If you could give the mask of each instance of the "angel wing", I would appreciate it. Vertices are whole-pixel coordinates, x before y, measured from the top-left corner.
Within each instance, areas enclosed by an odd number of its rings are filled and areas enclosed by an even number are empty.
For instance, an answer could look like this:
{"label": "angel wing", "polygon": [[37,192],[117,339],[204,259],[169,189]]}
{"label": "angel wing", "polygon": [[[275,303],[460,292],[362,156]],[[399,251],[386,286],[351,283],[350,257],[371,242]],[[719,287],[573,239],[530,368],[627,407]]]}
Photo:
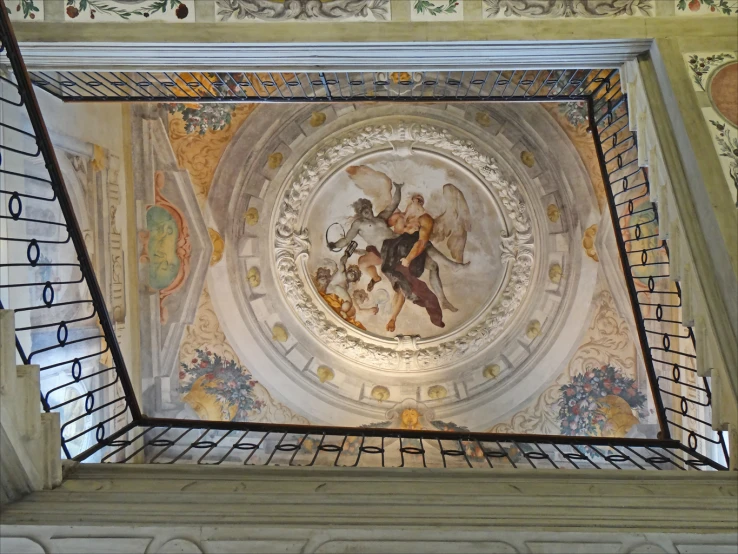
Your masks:
{"label": "angel wing", "polygon": [[364,164],[359,166],[351,166],[346,169],[347,172],[356,185],[363,191],[372,202],[376,214],[385,209],[392,201],[392,180],[385,174],[375,170]]}
{"label": "angel wing", "polygon": [[464,250],[468,233],[471,229],[471,219],[469,207],[463,193],[453,184],[448,183],[443,186],[443,195],[445,210],[441,215],[435,218],[431,239],[435,244],[445,241],[453,259],[458,262],[463,262]]}

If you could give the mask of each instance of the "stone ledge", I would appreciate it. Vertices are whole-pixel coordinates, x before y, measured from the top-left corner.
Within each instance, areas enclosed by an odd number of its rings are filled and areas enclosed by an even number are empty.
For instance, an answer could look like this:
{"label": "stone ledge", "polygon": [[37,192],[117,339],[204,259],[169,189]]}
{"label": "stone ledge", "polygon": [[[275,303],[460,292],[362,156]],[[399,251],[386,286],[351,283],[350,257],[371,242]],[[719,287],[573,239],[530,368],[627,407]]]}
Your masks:
{"label": "stone ledge", "polygon": [[673,533],[736,533],[738,529],[738,482],[734,473],[580,470],[463,470],[249,467],[120,465],[85,464],[69,469],[62,487],[52,491],[37,492],[10,506],[3,513],[3,524],[26,525],[41,521],[49,525],[166,525],[229,526],[248,521],[251,526],[323,527],[327,523],[340,528],[409,527],[428,528],[441,526],[539,531]]}

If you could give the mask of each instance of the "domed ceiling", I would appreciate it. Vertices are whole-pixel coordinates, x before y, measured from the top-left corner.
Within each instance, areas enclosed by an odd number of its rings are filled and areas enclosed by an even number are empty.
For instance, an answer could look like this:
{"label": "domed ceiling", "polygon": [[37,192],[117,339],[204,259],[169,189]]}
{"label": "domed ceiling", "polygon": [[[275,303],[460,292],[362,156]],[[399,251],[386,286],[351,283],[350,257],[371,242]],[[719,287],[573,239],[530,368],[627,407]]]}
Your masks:
{"label": "domed ceiling", "polygon": [[151,105],[134,107],[132,122],[138,252],[144,404],[149,415],[210,419],[343,425],[563,434],[655,435],[656,429],[604,195],[583,106],[577,104],[383,103],[313,105]]}

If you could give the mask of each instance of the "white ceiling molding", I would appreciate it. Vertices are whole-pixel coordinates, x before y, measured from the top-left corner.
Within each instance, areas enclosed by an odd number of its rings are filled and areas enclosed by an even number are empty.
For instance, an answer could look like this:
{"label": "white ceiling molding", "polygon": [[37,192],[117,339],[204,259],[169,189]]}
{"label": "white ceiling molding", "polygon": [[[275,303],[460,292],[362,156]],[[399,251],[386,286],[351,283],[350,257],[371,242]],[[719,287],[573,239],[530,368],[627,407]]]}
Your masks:
{"label": "white ceiling molding", "polygon": [[456,71],[497,69],[604,68],[617,67],[649,50],[652,40],[639,40],[487,42],[375,43],[346,43],[242,44],[154,43],[26,42],[21,45],[22,53],[29,70],[104,70],[127,71],[177,70],[240,71],[359,71],[407,69],[431,71],[436,70]]}

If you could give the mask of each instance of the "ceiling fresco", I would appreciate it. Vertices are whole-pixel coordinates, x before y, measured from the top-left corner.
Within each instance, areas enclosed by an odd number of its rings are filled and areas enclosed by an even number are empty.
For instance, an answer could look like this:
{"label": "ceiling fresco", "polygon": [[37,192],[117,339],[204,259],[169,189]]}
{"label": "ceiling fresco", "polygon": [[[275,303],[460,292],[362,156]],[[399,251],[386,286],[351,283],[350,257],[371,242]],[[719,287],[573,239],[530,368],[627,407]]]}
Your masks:
{"label": "ceiling fresco", "polygon": [[[394,338],[398,334],[426,338],[453,331],[473,320],[476,314],[494,299],[503,281],[503,269],[495,253],[499,252],[501,236],[507,232],[500,210],[474,177],[446,158],[420,152],[400,158],[392,149],[340,170],[327,180],[308,210],[310,240],[317,248],[311,249],[307,269],[320,296],[336,313],[356,327],[387,338]],[[440,275],[440,265],[448,269],[445,287]],[[420,279],[426,273],[427,281]]]}
{"label": "ceiling fresco", "polygon": [[657,429],[604,194],[583,105],[572,103],[336,104],[312,105],[154,104],[131,108],[139,295],[140,331],[145,412],[150,415],[240,421],[609,436],[655,436]]}

